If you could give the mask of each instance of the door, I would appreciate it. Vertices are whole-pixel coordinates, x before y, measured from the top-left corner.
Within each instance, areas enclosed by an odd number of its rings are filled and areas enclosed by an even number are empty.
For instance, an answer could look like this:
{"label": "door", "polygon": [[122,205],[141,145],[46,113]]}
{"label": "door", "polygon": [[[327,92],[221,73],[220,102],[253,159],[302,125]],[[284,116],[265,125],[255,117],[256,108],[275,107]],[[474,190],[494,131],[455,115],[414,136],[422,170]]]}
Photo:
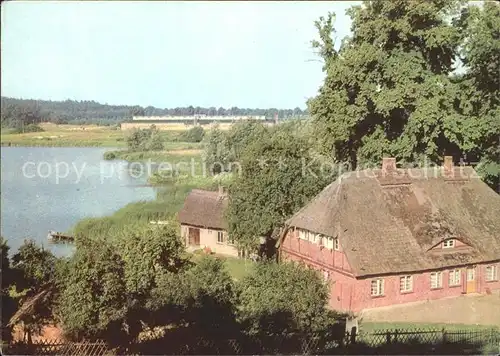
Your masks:
{"label": "door", "polygon": [[194,246],[199,246],[200,244],[200,230],[197,228],[189,228],[189,245]]}
{"label": "door", "polygon": [[475,266],[473,267],[467,267],[466,272],[466,293],[472,293],[476,292],[476,270]]}

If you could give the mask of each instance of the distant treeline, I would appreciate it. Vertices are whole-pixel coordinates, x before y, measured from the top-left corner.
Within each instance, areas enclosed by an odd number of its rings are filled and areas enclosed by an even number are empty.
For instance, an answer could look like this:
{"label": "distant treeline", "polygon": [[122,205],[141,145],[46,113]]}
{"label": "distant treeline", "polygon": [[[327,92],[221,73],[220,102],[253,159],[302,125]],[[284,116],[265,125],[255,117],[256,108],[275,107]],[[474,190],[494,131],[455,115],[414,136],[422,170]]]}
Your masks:
{"label": "distant treeline", "polygon": [[269,120],[277,114],[280,119],[295,116],[307,115],[307,109],[303,110],[297,107],[293,109],[279,109],[275,108],[265,109],[254,109],[233,107],[228,109],[220,107],[205,108],[197,106],[181,107],[161,109],[150,106],[144,108],[140,106],[112,105],[103,104],[93,101],[77,101],[73,100],[55,101],[21,99],[1,97],[1,127],[13,127],[17,128],[24,125],[35,124],[42,122],[50,122],[62,124],[92,124],[109,125],[130,119],[134,116],[176,116],[215,115],[225,116],[234,115],[245,115],[266,116]]}

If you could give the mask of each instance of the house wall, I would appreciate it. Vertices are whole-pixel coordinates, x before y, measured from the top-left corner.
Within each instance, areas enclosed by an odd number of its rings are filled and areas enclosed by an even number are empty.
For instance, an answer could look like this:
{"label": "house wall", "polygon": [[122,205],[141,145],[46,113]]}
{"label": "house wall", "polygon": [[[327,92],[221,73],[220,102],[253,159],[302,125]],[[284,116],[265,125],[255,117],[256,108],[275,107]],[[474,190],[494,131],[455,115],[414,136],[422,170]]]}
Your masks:
{"label": "house wall", "polygon": [[[413,274],[413,291],[405,293],[400,291],[400,275],[362,279],[356,280],[353,290],[353,310],[358,311],[362,309],[379,307],[412,302],[432,300],[450,297],[455,297],[466,293],[466,267],[439,270],[443,273],[443,279],[442,288],[434,289],[430,289],[430,280],[432,271]],[[500,289],[500,281],[488,282],[485,280],[486,268],[489,264],[480,264],[475,266],[476,270],[475,287],[476,293],[490,293],[491,291]],[[371,281],[377,278],[382,278],[384,281],[384,296],[376,297],[371,296]],[[461,272],[460,285],[456,286],[449,286],[449,271],[453,269],[459,269]],[[496,262],[497,268],[500,268],[500,264]]]}
{"label": "house wall", "polygon": [[[195,228],[200,230],[200,248],[209,247],[214,253],[226,255],[236,257],[238,257],[238,250],[235,246],[228,243],[228,237],[227,233],[223,230],[200,228],[187,225],[181,225],[181,235],[186,245],[189,246],[189,228]],[[220,243],[217,241],[218,231],[223,231],[224,235],[225,243]]]}
{"label": "house wall", "polygon": [[[369,278],[356,279],[352,272],[342,247],[338,251],[322,248],[316,243],[298,239],[298,231],[289,230],[280,247],[280,255],[282,260],[299,262],[310,268],[316,269],[323,277],[327,277],[330,293],[329,305],[332,309],[357,312],[363,309],[413,302],[438,299],[448,297],[459,296],[466,292],[466,267],[443,269],[442,288],[430,290],[430,276],[433,271],[411,274],[413,278],[412,292],[402,293],[400,289],[400,277],[406,274]],[[493,263],[476,265],[475,289],[477,293],[489,293],[494,290],[500,290],[500,281],[486,282],[486,267]],[[371,296],[371,281],[381,277],[384,281],[384,296],[377,297]],[[461,280],[459,286],[448,286],[450,269],[461,269]],[[500,263],[496,262],[496,266],[500,278]]]}
{"label": "house wall", "polygon": [[325,280],[328,284],[330,293],[329,307],[338,310],[351,310],[354,302],[352,299],[353,291],[356,280],[351,271],[351,269],[341,245],[338,250],[329,249],[325,247],[321,248],[318,244],[298,238],[299,234],[299,230],[289,230],[286,235],[280,247],[281,255],[282,260],[294,261],[303,263],[308,267],[316,269]]}

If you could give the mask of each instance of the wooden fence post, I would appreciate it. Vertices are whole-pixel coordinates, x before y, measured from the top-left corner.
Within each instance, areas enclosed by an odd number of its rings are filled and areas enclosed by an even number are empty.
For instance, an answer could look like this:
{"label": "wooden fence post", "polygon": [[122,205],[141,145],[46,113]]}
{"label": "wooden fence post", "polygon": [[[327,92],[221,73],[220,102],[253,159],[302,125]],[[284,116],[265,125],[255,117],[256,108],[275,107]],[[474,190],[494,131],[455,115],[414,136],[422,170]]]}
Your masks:
{"label": "wooden fence post", "polygon": [[397,343],[398,341],[398,329],[395,329],[393,341],[391,342]]}
{"label": "wooden fence post", "polygon": [[442,331],[442,344],[446,344],[447,340],[447,337],[445,328],[443,326]]}
{"label": "wooden fence post", "polygon": [[389,344],[391,343],[391,334],[389,330],[387,330],[386,335],[386,343]]}

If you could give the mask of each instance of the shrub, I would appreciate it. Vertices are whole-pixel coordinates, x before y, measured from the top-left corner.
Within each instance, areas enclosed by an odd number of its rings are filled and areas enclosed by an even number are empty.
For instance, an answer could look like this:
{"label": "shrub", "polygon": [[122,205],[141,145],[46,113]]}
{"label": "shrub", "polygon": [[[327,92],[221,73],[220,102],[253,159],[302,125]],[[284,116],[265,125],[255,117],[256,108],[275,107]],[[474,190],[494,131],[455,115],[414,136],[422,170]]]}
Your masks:
{"label": "shrub", "polygon": [[106,160],[113,160],[117,158],[117,156],[115,152],[113,151],[107,151],[106,153],[105,151],[103,158]]}
{"label": "shrub", "polygon": [[205,133],[204,129],[200,126],[195,126],[187,131],[183,132],[180,137],[181,140],[185,142],[200,142],[203,140]]}

